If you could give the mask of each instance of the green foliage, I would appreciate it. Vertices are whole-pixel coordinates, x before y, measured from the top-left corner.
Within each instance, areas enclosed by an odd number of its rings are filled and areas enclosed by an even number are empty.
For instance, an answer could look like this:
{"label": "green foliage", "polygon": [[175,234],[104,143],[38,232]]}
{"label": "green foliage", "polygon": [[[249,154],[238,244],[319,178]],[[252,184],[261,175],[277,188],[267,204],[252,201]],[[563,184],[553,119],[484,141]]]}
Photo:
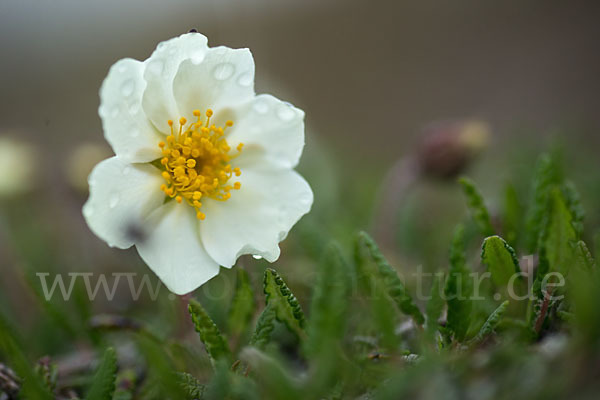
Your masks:
{"label": "green foliage", "polygon": [[533,200],[528,212],[527,219],[527,245],[529,253],[534,253],[538,248],[539,239],[544,223],[544,217],[547,210],[549,194],[553,187],[559,183],[559,175],[558,170],[552,158],[548,154],[541,155],[537,162],[534,174],[533,187]]}
{"label": "green foliage", "polygon": [[464,227],[460,224],[456,229],[450,251],[450,267],[445,288],[445,294],[448,306],[447,327],[454,335],[456,340],[463,341],[471,322],[472,301],[470,297],[472,293],[472,283],[469,270],[466,263],[465,250]]}
{"label": "green foliage", "polygon": [[178,375],[180,379],[180,383],[184,390],[186,394],[188,399],[202,399],[204,395],[205,385],[204,385],[189,373],[179,373]]}
{"label": "green foliage", "polygon": [[492,276],[492,279],[496,285],[501,286],[507,285],[511,277],[516,273],[520,272],[519,262],[514,250],[505,240],[498,236],[492,236],[485,239],[482,246],[482,252],[481,256],[482,262],[486,265]]}
{"label": "green foliage", "polygon": [[228,359],[230,356],[230,351],[228,345],[217,327],[199,302],[193,299],[190,301],[188,309],[196,330],[205,346],[207,352],[213,361],[223,358]]}
{"label": "green foliage", "polygon": [[258,319],[255,330],[250,341],[250,345],[254,346],[260,349],[264,348],[269,341],[270,341],[271,335],[275,327],[274,323],[276,316],[276,312],[275,308],[268,304],[263,310]]}
{"label": "green foliage", "polygon": [[342,256],[341,251],[337,244],[330,244],[326,249],[321,261],[311,303],[310,323],[308,327],[308,338],[306,342],[306,347],[309,353],[315,354],[326,352],[338,339],[344,335],[346,317],[348,289],[348,274],[349,270]]}
{"label": "green foliage", "polygon": [[[23,316],[29,328],[15,334],[6,322],[20,319],[11,309],[13,290],[0,290],[0,320],[0,398],[38,399],[73,398],[126,400],[207,399],[337,399],[462,398],[485,395],[491,398],[594,398],[598,385],[593,370],[600,357],[600,273],[593,258],[600,248],[600,235],[591,253],[584,241],[593,236],[584,232],[582,203],[572,184],[563,182],[556,160],[546,155],[538,162],[530,204],[520,203],[515,186],[505,185],[504,206],[494,226],[502,227],[502,236],[486,236],[482,244],[471,229],[494,234],[484,200],[470,180],[460,181],[476,224],[457,227],[453,238],[446,237],[443,244],[415,235],[413,242],[438,254],[450,244],[449,270],[434,276],[426,304],[422,290],[428,287],[427,274],[440,268],[430,260],[411,258],[417,253],[398,248],[379,249],[377,242],[366,233],[354,234],[356,226],[330,225],[338,216],[327,217],[327,223],[308,221],[301,235],[291,235],[284,244],[282,265],[268,270],[266,261],[248,261],[248,269],[222,270],[220,292],[210,283],[195,294],[202,301],[190,300],[187,314],[176,297],[163,294],[153,302],[125,302],[109,312],[119,315],[97,315],[77,324],[92,308],[88,301],[74,317],[59,301],[27,308]],[[530,299],[508,299],[507,281],[519,268],[519,257],[530,256],[534,265],[521,264],[525,273],[535,273]],[[87,356],[110,346],[121,350],[118,375],[115,350],[107,350],[94,371],[70,366],[88,362]],[[405,273],[423,263],[424,277],[404,280],[394,265],[397,260],[406,266]],[[542,283],[554,272],[562,273],[567,284],[554,290]],[[479,282],[471,273],[482,273],[485,265],[492,277]],[[251,282],[264,281],[264,294],[253,292]],[[30,348],[33,333],[49,341]],[[54,330],[67,336],[50,339],[45,333],[55,326]],[[27,283],[39,292],[39,283],[26,272]],[[587,186],[585,202],[594,205],[593,191]],[[585,227],[599,222],[592,211]],[[33,260],[40,265],[44,261],[43,250]],[[194,341],[191,320],[202,342]],[[442,233],[451,227],[436,219]],[[526,288],[527,279],[519,280],[518,291]],[[348,262],[350,246],[354,252],[354,263]],[[298,299],[309,306],[306,317]],[[483,261],[471,269],[467,260],[478,261]],[[523,223],[523,209],[528,211],[527,223]],[[339,242],[330,245],[333,231]],[[2,283],[15,281],[10,274]],[[351,215],[365,208],[356,206]],[[294,288],[294,295],[282,277]],[[528,251],[533,237],[533,252]],[[574,176],[580,186],[582,177]]]}
{"label": "green foliage", "polygon": [[243,268],[238,268],[236,291],[233,298],[230,310],[228,323],[229,333],[233,336],[239,336],[245,332],[253,316],[256,305],[254,299],[254,295],[247,272]]}
{"label": "green foliage", "polygon": [[470,344],[476,344],[484,341],[488,336],[492,334],[494,330],[499,324],[507,309],[509,304],[508,300],[506,300],[496,309],[492,312],[483,325],[477,334],[474,338],[470,340]]}
{"label": "green foliage", "polygon": [[[18,342],[15,336],[2,315],[0,315],[0,354],[6,358],[18,376],[22,378],[22,384],[20,394],[26,399],[44,400],[46,399],[50,400],[55,398],[44,384],[42,379],[34,370],[30,363],[21,349],[24,348]],[[0,390],[0,395],[3,393]]]}
{"label": "green foliage", "polygon": [[97,368],[92,384],[86,396],[86,400],[111,400],[115,391],[115,385],[117,369],[117,359],[115,350],[112,348],[107,348],[104,353],[99,365]]}
{"label": "green foliage", "polygon": [[550,211],[547,215],[547,225],[545,228],[545,233],[542,239],[546,254],[548,258],[549,266],[551,272],[559,272],[566,276],[575,258],[574,248],[577,238],[577,234],[572,224],[573,219],[568,209],[560,190],[556,187],[550,192],[549,203],[549,207]]}
{"label": "green foliage", "polygon": [[358,246],[363,245],[367,248],[370,256],[377,266],[379,273],[383,280],[388,294],[395,302],[400,310],[407,315],[412,317],[415,322],[420,325],[424,323],[425,320],[423,315],[419,309],[415,304],[412,298],[408,293],[404,285],[400,279],[395,269],[390,265],[381,252],[373,239],[365,232],[360,232],[357,239]]}
{"label": "green foliage", "polygon": [[504,216],[503,230],[506,240],[511,246],[516,247],[521,237],[522,232],[521,231],[523,216],[523,210],[515,187],[511,183],[505,185],[504,198],[504,203],[503,218]]}
{"label": "green foliage", "polygon": [[443,281],[442,277],[438,277],[434,277],[430,292],[430,298],[427,303],[426,310],[427,321],[426,330],[430,340],[434,335],[438,328],[438,320],[443,310],[445,303],[444,299],[442,295],[441,286]]}
{"label": "green foliage", "polygon": [[267,267],[264,276],[264,291],[266,298],[266,304],[274,309],[278,321],[282,322],[293,332],[301,338],[305,338],[305,333],[304,329],[305,321],[304,314],[298,301],[294,295],[276,271]]}
{"label": "green foliage", "polygon": [[490,216],[485,204],[482,196],[473,181],[465,177],[459,179],[459,182],[467,199],[467,203],[473,218],[479,229],[481,234],[485,237],[494,235],[495,231],[491,222]]}

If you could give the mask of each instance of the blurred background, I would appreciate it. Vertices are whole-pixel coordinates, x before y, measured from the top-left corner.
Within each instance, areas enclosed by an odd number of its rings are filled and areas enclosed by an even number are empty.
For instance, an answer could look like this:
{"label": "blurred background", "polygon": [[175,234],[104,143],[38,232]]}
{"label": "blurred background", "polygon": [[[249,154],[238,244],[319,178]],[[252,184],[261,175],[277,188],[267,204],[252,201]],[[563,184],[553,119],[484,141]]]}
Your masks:
{"label": "blurred background", "polygon": [[[110,249],[89,231],[80,212],[87,195],[85,179],[94,163],[112,154],[103,137],[99,115],[99,88],[111,64],[124,57],[146,60],[158,43],[194,28],[208,37],[210,46],[250,47],[256,63],[256,91],[271,93],[306,110],[307,144],[300,169],[316,192],[315,210],[292,231],[278,266],[294,285],[299,299],[304,302],[314,267],[303,258],[318,250],[320,238],[335,237],[342,242],[360,228],[378,230],[377,221],[387,221],[388,254],[409,269],[423,262],[432,271],[444,264],[452,228],[466,213],[460,190],[454,183],[457,173],[467,173],[479,183],[493,211],[500,206],[494,202],[507,180],[511,180],[522,199],[527,198],[531,172],[538,153],[558,143],[563,146],[567,168],[583,195],[590,225],[599,221],[600,181],[589,171],[598,171],[600,68],[598,2],[509,0],[500,2],[466,1],[297,0],[202,0],[198,1],[108,0],[95,2],[60,0],[0,0],[0,155],[0,269],[1,273],[0,309],[22,327],[48,326],[21,311],[36,304],[36,272],[69,271],[147,271],[134,252]],[[480,121],[473,145],[479,157],[437,154],[452,146],[455,131],[462,131],[467,121]],[[435,180],[416,180],[413,163],[430,159]],[[42,352],[51,345],[70,346],[58,340],[63,325],[34,345]],[[95,302],[92,309],[124,312],[135,308],[125,300],[105,305]],[[136,305],[137,317],[157,318],[153,303],[145,311]],[[88,305],[80,307],[81,319],[92,314]],[[250,259],[245,262],[264,270],[264,263]]]}

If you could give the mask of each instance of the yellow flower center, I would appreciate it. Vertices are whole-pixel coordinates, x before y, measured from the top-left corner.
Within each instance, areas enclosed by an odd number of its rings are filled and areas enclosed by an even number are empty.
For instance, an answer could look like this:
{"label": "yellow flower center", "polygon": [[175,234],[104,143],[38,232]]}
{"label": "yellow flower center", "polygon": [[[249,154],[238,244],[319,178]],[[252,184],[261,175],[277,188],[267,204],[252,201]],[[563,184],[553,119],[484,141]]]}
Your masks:
{"label": "yellow flower center", "polygon": [[186,126],[187,120],[182,117],[179,121],[179,130],[174,130],[172,120],[167,121],[172,130],[165,142],[161,141],[159,145],[164,156],[159,160],[164,169],[162,175],[167,183],[160,186],[167,196],[174,199],[179,203],[185,201],[195,209],[197,218],[201,220],[205,219],[205,214],[200,210],[202,206],[201,198],[209,198],[220,201],[227,201],[231,196],[230,190],[240,190],[241,182],[229,182],[232,177],[241,175],[240,169],[231,165],[230,161],[239,155],[242,150],[243,142],[238,145],[236,154],[230,155],[230,148],[224,136],[225,130],[233,125],[233,121],[227,121],[224,127],[210,125],[210,119],[214,112],[209,109],[205,112],[206,120],[202,122],[202,116],[199,110],[194,110],[193,115],[197,117],[197,121]]}

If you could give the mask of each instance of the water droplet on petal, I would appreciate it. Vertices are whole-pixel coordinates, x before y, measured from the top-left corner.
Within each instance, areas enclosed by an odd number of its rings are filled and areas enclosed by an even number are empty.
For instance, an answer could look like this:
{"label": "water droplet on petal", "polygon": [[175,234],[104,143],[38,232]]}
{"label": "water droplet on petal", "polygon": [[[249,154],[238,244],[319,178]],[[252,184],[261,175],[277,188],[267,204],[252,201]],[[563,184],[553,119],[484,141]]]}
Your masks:
{"label": "water droplet on petal", "polygon": [[253,82],[253,73],[251,72],[247,72],[242,74],[238,77],[237,82],[240,86],[246,86],[244,87],[250,86]]}
{"label": "water droplet on petal", "polygon": [[133,92],[135,88],[135,83],[133,79],[128,79],[122,84],[121,88],[121,92],[123,96],[130,97]]}
{"label": "water droplet on petal", "polygon": [[83,209],[83,213],[85,217],[89,218],[90,217],[94,214],[94,210],[93,206],[89,205],[86,205]]}
{"label": "water droplet on petal", "polygon": [[277,110],[277,114],[280,119],[284,121],[288,121],[292,120],[295,114],[294,110],[291,106],[286,104],[283,104],[279,106]]}
{"label": "water droplet on petal", "polygon": [[152,61],[148,64],[147,68],[152,74],[157,75],[161,75],[163,71],[164,66],[164,62],[159,59],[157,59]]}
{"label": "water droplet on petal", "polygon": [[229,63],[223,63],[218,65],[217,65],[213,71],[213,74],[216,80],[225,80],[231,77],[235,71],[235,68],[233,64]]}
{"label": "water droplet on petal", "polygon": [[190,58],[191,62],[195,65],[199,65],[200,64],[204,61],[205,55],[205,51],[202,51],[198,50],[191,54]]}
{"label": "water droplet on petal", "polygon": [[120,200],[120,196],[116,193],[114,193],[110,196],[109,201],[109,207],[111,208],[115,208],[118,204]]}
{"label": "water droplet on petal", "polygon": [[258,255],[253,255],[252,257],[255,259],[259,260],[263,258],[262,256]]}
{"label": "water droplet on petal", "polygon": [[258,100],[254,102],[253,107],[256,112],[260,114],[266,114],[269,110],[269,106],[266,101],[262,100]]}
{"label": "water droplet on petal", "polygon": [[136,101],[129,105],[129,111],[131,115],[133,115],[137,114],[140,110],[140,103]]}

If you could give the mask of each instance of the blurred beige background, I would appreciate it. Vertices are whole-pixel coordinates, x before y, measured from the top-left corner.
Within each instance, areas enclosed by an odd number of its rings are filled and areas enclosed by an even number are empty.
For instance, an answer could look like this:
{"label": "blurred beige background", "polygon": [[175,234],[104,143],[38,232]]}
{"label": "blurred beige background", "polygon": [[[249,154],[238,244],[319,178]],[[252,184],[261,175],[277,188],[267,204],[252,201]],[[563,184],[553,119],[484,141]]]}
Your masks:
{"label": "blurred beige background", "polygon": [[0,0],[0,85],[0,132],[22,135],[49,149],[44,159],[53,163],[71,147],[86,140],[102,141],[100,120],[97,115],[98,89],[111,64],[122,57],[147,58],[158,42],[196,28],[209,37],[210,44],[252,48],[257,66],[257,92],[270,92],[306,110],[308,131],[321,137],[340,154],[360,154],[384,165],[404,152],[405,146],[413,143],[423,126],[436,120],[476,117],[489,121],[496,133],[543,135],[561,126],[576,127],[578,132],[595,133],[600,125],[599,101],[600,77],[598,2],[558,1],[475,1],[211,0],[189,1],[127,0],[82,1],[68,0]]}

